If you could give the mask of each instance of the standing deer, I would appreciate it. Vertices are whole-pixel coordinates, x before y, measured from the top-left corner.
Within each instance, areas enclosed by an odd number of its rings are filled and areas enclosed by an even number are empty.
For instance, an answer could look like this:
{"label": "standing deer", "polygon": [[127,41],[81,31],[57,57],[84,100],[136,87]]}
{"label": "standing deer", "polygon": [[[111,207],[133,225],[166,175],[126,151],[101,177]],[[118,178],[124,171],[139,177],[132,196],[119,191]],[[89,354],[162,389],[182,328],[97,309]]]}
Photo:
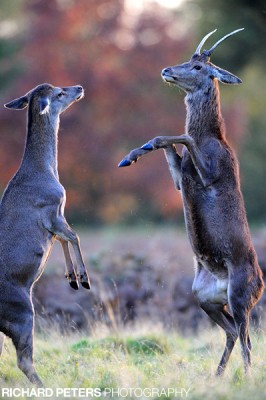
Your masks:
{"label": "standing deer", "polygon": [[[163,148],[176,189],[181,189],[187,233],[195,256],[195,276],[192,289],[201,307],[226,333],[226,346],[217,370],[217,375],[221,375],[225,369],[236,341],[239,336],[245,372],[248,373],[251,363],[251,345],[248,329],[250,312],[260,298],[264,288],[262,274],[251,239],[240,185],[238,162],[236,156],[226,140],[223,120],[220,109],[218,81],[228,84],[238,84],[242,81],[231,73],[216,66],[210,62],[210,56],[221,42],[242,29],[238,29],[220,39],[208,50],[201,51],[203,44],[214,31],[208,34],[202,39],[190,61],[162,70],[162,77],[165,82],[178,86],[186,92],[185,100],[187,112],[185,134],[171,137],[158,136],[139,148],[132,151],[120,162],[119,167],[128,166],[137,161],[139,157],[154,150]],[[182,156],[178,154],[175,144],[184,144]]]}
{"label": "standing deer", "polygon": [[57,146],[60,114],[75,102],[81,99],[85,95],[82,86],[74,86],[61,88],[46,84],[42,84],[33,89],[23,96],[8,103],[5,107],[18,110],[28,107],[27,136],[23,159],[17,172],[6,187],[0,206],[0,266],[1,270],[0,287],[0,354],[3,346],[3,333],[11,338],[16,348],[18,365],[31,382],[41,386],[42,384],[33,365],[33,346],[34,312],[32,301],[32,287],[42,273],[54,242],[57,238],[61,242],[66,260],[67,276],[72,287],[78,289],[77,276],[73,265],[68,245],[70,241],[75,254],[80,281],[85,288],[90,289],[89,279],[83,260],[77,235],[69,226],[64,216],[65,196],[65,191],[59,180],[57,165]]}

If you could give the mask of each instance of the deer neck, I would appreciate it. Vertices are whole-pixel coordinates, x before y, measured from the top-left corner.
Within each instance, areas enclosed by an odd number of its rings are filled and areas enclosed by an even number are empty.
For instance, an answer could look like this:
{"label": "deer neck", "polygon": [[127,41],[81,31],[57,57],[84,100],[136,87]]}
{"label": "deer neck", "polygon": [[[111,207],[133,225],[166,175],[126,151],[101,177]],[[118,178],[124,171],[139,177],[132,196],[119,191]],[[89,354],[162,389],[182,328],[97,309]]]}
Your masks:
{"label": "deer neck", "polygon": [[28,118],[28,123],[27,136],[22,165],[23,168],[30,166],[33,171],[45,172],[46,171],[52,171],[58,179],[58,170],[57,149],[59,122],[59,115],[56,119],[52,119],[49,114],[45,115],[40,115],[32,117],[30,110],[29,109]]}
{"label": "deer neck", "polygon": [[215,79],[212,85],[205,90],[201,90],[192,93],[188,93],[185,99],[187,109],[186,126],[186,132],[193,137],[195,141],[199,141],[206,137],[214,137],[218,139],[222,139],[224,135],[224,125],[220,107],[220,97],[218,83]]}

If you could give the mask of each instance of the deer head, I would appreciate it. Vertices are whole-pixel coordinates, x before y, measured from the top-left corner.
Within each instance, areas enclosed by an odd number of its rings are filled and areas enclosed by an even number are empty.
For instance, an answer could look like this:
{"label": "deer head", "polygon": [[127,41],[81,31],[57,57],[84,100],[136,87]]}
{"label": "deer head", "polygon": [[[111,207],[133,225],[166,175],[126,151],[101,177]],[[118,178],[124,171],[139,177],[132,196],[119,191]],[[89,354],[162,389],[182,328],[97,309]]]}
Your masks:
{"label": "deer head", "polygon": [[33,89],[26,94],[6,104],[5,103],[5,107],[11,109],[20,110],[28,107],[33,110],[36,116],[39,112],[40,115],[51,114],[59,115],[60,114],[67,109],[70,105],[79,100],[84,96],[84,91],[82,87],[78,85],[60,88],[61,87],[54,87],[53,85],[45,83],[38,86]]}
{"label": "deer head", "polygon": [[187,92],[195,92],[195,91],[207,88],[211,85],[213,80],[216,79],[223,83],[230,84],[238,84],[242,82],[238,77],[227,71],[216,66],[210,62],[210,56],[219,44],[226,39],[234,34],[243,30],[243,27],[228,34],[216,42],[209,50],[205,50],[201,53],[202,46],[205,42],[216,30],[209,33],[202,39],[189,62],[170,67],[164,68],[162,71],[162,77],[165,82],[176,85]]}

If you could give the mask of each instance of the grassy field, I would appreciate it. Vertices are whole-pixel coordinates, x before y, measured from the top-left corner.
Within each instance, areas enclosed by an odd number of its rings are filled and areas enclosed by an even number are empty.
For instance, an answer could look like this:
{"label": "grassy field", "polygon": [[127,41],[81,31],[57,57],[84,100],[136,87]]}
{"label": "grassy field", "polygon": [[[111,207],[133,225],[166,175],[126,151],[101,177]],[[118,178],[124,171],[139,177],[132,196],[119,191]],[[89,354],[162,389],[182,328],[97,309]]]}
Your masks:
{"label": "grassy field", "polygon": [[[35,342],[35,360],[36,368],[47,388],[53,388],[55,394],[56,388],[101,388],[101,397],[86,397],[90,398],[125,398],[132,399],[139,398],[143,399],[147,398],[162,399],[185,398],[198,400],[203,399],[248,399],[257,400],[265,398],[266,386],[266,350],[265,335],[263,331],[252,333],[253,345],[253,369],[252,376],[248,379],[244,378],[239,346],[235,348],[224,378],[214,378],[215,370],[223,349],[224,337],[223,333],[216,328],[203,332],[195,336],[185,338],[173,332],[165,332],[161,326],[144,326],[118,330],[112,332],[104,327],[97,327],[90,337],[80,333],[63,336],[55,329],[37,334]],[[12,388],[31,387],[21,372],[17,369],[15,353],[12,343],[6,339],[5,348],[0,363],[1,376],[0,383],[0,388]],[[116,390],[120,389],[122,393],[103,396],[106,388]],[[65,398],[84,398],[82,394],[76,397],[70,391]],[[150,396],[151,392],[150,388],[154,388],[154,397]],[[135,389],[130,395],[129,387]],[[176,390],[175,395],[171,395],[172,389]]]}
{"label": "grassy field", "polygon": [[[204,323],[197,333],[183,335],[175,329],[167,330],[164,317],[167,312],[167,301],[162,307],[161,299],[168,296],[174,282],[193,275],[192,253],[184,231],[172,228],[156,229],[151,226],[141,230],[104,230],[104,232],[79,231],[85,260],[94,277],[108,272],[112,277],[123,276],[132,263],[125,264],[123,256],[132,252],[137,260],[147,258],[146,264],[150,267],[145,278],[150,285],[153,277],[162,275],[164,284],[157,285],[155,278],[154,295],[148,303],[162,319],[157,323],[152,323],[153,319],[144,314],[133,322],[125,324],[109,310],[109,326],[91,321],[89,334],[85,329],[62,335],[56,323],[38,325],[35,335],[35,366],[46,387],[52,391],[48,398],[55,398],[148,399],[167,399],[220,400],[245,399],[260,400],[266,397],[266,335],[262,329],[251,332],[253,361],[252,374],[247,380],[243,373],[243,366],[238,343],[234,350],[224,377],[216,379],[215,371],[224,349],[225,339],[224,331]],[[16,365],[16,357],[14,348],[10,340],[6,339],[3,354],[0,360],[0,399],[8,397],[3,395],[3,388],[33,388]],[[51,277],[51,283],[57,277],[63,288],[69,287],[63,278],[64,264],[61,248],[56,246],[49,260],[43,277]],[[67,291],[60,301],[63,305],[77,302],[78,294],[83,294],[76,311],[82,313],[86,298],[97,291],[96,280],[90,293],[82,290],[78,292]],[[53,290],[44,294],[43,300],[53,301],[59,306],[59,286],[55,286]],[[95,389],[94,396],[84,396],[84,392],[76,393],[70,390],[61,394],[55,390],[64,388],[85,389]],[[266,236],[260,232],[254,239],[259,246]],[[35,285],[41,288],[45,287],[42,279]],[[7,398],[24,399],[16,394]],[[51,314],[56,316],[56,308],[52,308]],[[44,396],[33,396],[28,398],[47,398]],[[133,279],[130,274],[127,279]]]}

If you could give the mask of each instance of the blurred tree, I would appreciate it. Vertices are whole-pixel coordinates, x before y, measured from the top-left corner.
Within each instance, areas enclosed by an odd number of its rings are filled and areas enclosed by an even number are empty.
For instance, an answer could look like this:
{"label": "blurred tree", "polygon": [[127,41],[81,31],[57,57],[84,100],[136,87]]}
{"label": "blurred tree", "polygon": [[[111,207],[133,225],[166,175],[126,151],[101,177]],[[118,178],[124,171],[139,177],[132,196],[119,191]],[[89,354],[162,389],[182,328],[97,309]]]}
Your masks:
{"label": "blurred tree", "polygon": [[264,0],[216,0],[214,3],[213,0],[187,0],[185,7],[187,13],[194,13],[201,36],[218,27],[217,33],[212,36],[206,44],[206,47],[210,46],[215,40],[232,31],[239,28],[245,28],[245,31],[238,34],[229,40],[223,43],[223,50],[215,52],[215,62],[219,65],[225,64],[230,68],[232,67],[241,68],[254,62],[263,65],[266,58],[266,48],[264,42],[266,31],[266,4]]}
{"label": "blurred tree", "polygon": [[243,182],[243,192],[246,202],[249,219],[258,224],[265,224],[266,218],[265,199],[266,201],[266,187],[265,183],[266,175],[266,140],[265,129],[266,125],[265,104],[266,83],[264,77],[264,70],[255,65],[248,68],[244,77],[245,83],[245,97],[246,107],[249,117],[246,128],[247,133],[245,136],[241,146],[240,160]]}
{"label": "blurred tree", "polygon": [[[250,220],[259,224],[265,224],[266,218],[266,210],[265,206],[266,192],[265,178],[266,174],[265,162],[266,158],[266,138],[265,131],[261,129],[261,119],[259,122],[254,119],[252,119],[249,124],[250,132],[244,140],[242,149],[243,153],[241,157],[241,165],[243,181],[243,193],[247,206],[248,216]],[[266,118],[264,114],[264,126],[266,126]]]}
{"label": "blurred tree", "polygon": [[9,87],[11,82],[20,71],[20,66],[16,62],[17,52],[20,50],[23,34],[19,40],[19,33],[21,33],[23,29],[23,22],[24,20],[22,11],[25,0],[15,0],[11,2],[8,0],[2,0],[0,6],[0,93]]}
{"label": "blurred tree", "polygon": [[[16,64],[23,67],[23,74],[11,88],[6,100],[23,94],[34,86],[45,81],[58,85],[83,84],[86,92],[85,99],[66,113],[62,119],[60,134],[59,155],[59,170],[61,179],[67,190],[67,213],[72,220],[87,223],[134,221],[148,219],[164,220],[173,218],[182,207],[180,196],[174,190],[162,152],[156,153],[129,169],[118,169],[117,164],[129,150],[142,144],[150,138],[159,134],[171,135],[183,132],[185,116],[184,97],[177,89],[170,90],[161,81],[160,75],[162,67],[185,61],[191,54],[196,44],[187,30],[187,23],[181,10],[170,12],[158,6],[145,10],[138,16],[131,14],[125,7],[124,0],[51,0],[47,2],[40,0],[26,0],[24,14],[27,19],[25,41],[21,54],[17,57]],[[4,110],[0,112],[5,139],[2,144],[0,162],[2,188],[18,166],[25,137],[18,132],[25,123],[25,114]],[[223,109],[233,141],[242,133],[242,109],[230,100]]]}
{"label": "blurred tree", "polygon": [[238,118],[237,126],[242,134],[234,134],[237,147],[242,143],[238,150],[240,158],[243,192],[250,221],[265,225],[266,215],[265,207],[266,191],[265,187],[266,167],[266,154],[265,131],[266,122],[265,115],[265,84],[264,73],[266,57],[266,47],[264,41],[266,37],[266,3],[262,0],[240,0],[230,1],[218,0],[214,2],[210,0],[188,0],[185,4],[185,12],[194,14],[198,17],[196,25],[201,36],[217,27],[219,29],[206,43],[207,48],[223,35],[243,26],[246,30],[238,34],[223,43],[220,49],[215,52],[212,57],[212,62],[239,75],[244,82],[239,91],[231,91],[223,90],[222,97],[224,104],[230,103],[233,95],[238,103]]}
{"label": "blurred tree", "polygon": [[[165,166],[159,176],[158,170],[164,161],[163,156],[151,157],[145,169],[118,170],[117,164],[127,151],[133,147],[141,144],[151,136],[163,132],[167,133],[182,129],[184,118],[183,106],[178,108],[162,85],[160,73],[167,59],[171,59],[172,48],[183,51],[186,40],[175,43],[168,38],[165,31],[171,21],[169,17],[161,19],[159,13],[152,16],[145,15],[132,26],[124,10],[123,1],[98,0],[88,2],[84,0],[69,1],[59,0],[42,1],[35,0],[26,2],[25,14],[28,15],[28,29],[26,41],[19,63],[24,66],[25,72],[9,96],[18,96],[45,80],[60,85],[80,83],[85,87],[86,97],[76,108],[68,111],[62,120],[59,156],[60,177],[67,188],[67,209],[72,218],[84,222],[113,222],[122,220],[125,215],[134,220],[137,213],[148,218],[163,215],[173,201],[162,198],[162,190],[165,186],[165,177],[169,175]],[[24,136],[18,136],[18,126],[23,124],[24,115],[14,112],[12,121],[7,110],[2,111],[2,128],[8,136],[2,150],[8,156],[4,157],[2,166],[6,173],[1,176],[3,187],[6,183],[6,176],[17,167],[24,140]],[[168,113],[175,114],[176,118],[167,118]],[[155,199],[151,207],[151,196]],[[173,189],[172,197],[177,197]],[[148,179],[152,184],[147,185]]]}

